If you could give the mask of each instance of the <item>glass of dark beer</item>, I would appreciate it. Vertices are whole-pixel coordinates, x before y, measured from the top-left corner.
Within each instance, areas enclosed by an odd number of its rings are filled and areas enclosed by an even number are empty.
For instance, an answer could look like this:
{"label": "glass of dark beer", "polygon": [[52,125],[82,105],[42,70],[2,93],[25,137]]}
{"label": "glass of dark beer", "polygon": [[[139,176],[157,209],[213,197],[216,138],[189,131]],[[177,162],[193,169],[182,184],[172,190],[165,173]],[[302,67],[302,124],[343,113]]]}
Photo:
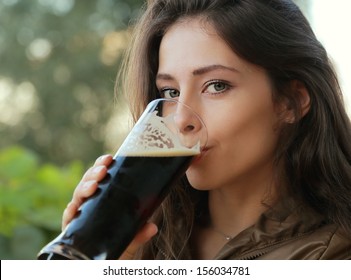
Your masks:
{"label": "glass of dark beer", "polygon": [[205,125],[199,116],[189,107],[173,99],[156,99],[150,103],[115,155],[113,163],[109,166],[107,175],[99,184],[98,188],[94,195],[84,202],[79,209],[77,214],[62,233],[39,252],[37,258],[41,260],[63,260],[71,259],[76,260],[91,259],[95,260],[118,259],[135,236],[137,232],[147,221],[155,210],[161,203],[174,183],[182,177],[190,164],[193,158],[199,155],[207,140],[207,133]]}

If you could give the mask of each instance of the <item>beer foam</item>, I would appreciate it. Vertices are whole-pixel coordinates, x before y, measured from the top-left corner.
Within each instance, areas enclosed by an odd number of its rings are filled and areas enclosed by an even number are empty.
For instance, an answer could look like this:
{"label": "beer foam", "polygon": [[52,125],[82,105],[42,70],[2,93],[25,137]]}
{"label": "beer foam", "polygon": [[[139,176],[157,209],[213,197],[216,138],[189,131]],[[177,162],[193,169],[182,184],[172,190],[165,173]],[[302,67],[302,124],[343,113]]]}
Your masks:
{"label": "beer foam", "polygon": [[143,122],[137,123],[127,137],[118,151],[117,154],[123,156],[174,156],[195,155],[200,153],[200,143],[199,141],[191,147],[187,147],[183,145],[173,131],[176,130],[170,121],[171,117],[164,118],[157,115],[157,112],[153,112],[146,115]]}

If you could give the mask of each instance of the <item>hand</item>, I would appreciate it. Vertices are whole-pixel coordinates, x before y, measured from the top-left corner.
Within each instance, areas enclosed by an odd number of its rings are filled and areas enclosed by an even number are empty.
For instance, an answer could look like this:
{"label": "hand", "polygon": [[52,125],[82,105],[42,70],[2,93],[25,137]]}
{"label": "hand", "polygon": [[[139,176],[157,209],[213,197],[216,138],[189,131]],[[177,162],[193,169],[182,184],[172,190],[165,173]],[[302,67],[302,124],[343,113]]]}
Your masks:
{"label": "hand", "polygon": [[78,184],[73,194],[72,200],[68,204],[63,214],[62,225],[62,231],[66,227],[68,223],[72,220],[82,203],[89,197],[94,194],[98,186],[98,182],[102,180],[107,174],[108,166],[112,163],[113,159],[111,155],[105,155],[98,158],[95,162],[93,166],[86,171],[81,180]]}
{"label": "hand", "polygon": [[[98,186],[98,182],[102,180],[105,176],[107,174],[108,166],[112,163],[113,159],[111,155],[104,155],[97,159],[92,167],[88,169],[77,186],[73,194],[72,200],[68,204],[63,214],[62,223],[62,231],[67,226],[74,217],[82,203],[89,197],[94,194]],[[125,260],[132,259],[138,248],[148,241],[156,234],[158,229],[156,225],[152,223],[146,223],[137,234],[134,239],[120,258]]]}
{"label": "hand", "polygon": [[134,256],[137,251],[140,247],[151,239],[156,234],[158,230],[157,226],[153,223],[146,223],[140,230],[124,252],[119,259],[122,260],[129,260],[133,259]]}

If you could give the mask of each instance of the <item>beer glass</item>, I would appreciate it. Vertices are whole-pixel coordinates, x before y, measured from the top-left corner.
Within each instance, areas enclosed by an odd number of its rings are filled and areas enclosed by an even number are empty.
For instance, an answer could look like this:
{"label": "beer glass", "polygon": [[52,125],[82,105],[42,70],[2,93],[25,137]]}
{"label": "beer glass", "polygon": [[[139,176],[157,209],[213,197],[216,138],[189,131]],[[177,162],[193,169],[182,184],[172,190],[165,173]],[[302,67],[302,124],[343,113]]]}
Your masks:
{"label": "beer glass", "polygon": [[207,133],[206,128],[199,116],[189,107],[173,99],[156,99],[150,103],[115,155],[113,163],[109,166],[107,175],[99,184],[97,191],[82,204],[74,218],[60,235],[41,250],[36,258],[43,260],[56,259],[118,259],[137,233],[164,199],[172,185],[182,177],[190,164],[193,158],[199,155],[207,140]]}

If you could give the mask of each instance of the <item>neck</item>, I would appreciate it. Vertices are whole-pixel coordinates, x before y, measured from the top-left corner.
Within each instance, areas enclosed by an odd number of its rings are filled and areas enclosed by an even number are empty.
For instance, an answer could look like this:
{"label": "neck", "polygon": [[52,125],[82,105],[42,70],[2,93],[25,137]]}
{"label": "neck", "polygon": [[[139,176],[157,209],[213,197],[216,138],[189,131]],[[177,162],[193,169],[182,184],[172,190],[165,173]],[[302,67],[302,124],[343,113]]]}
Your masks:
{"label": "neck", "polygon": [[267,206],[275,204],[277,198],[276,185],[274,184],[272,168],[268,167],[268,169],[252,174],[247,174],[240,179],[233,181],[229,184],[219,186],[208,191],[208,208],[209,212],[210,226],[206,227],[199,227],[196,229],[194,243],[194,251],[198,259],[213,259],[228,241],[233,238],[241,232],[256,223],[263,212],[267,211]]}
{"label": "neck", "polygon": [[221,189],[209,191],[208,203],[211,225],[208,227],[199,227],[195,229],[194,240],[194,246],[195,258],[202,259],[213,259],[218,253],[223,246],[241,232],[255,223],[263,212],[266,211],[266,207],[262,203],[262,197],[258,196],[253,196],[244,198],[243,196],[237,196],[234,191]]}
{"label": "neck", "polygon": [[225,238],[225,235],[232,238],[242,231],[255,223],[261,215],[261,214],[267,210],[267,204],[270,205],[273,201],[274,196],[273,189],[271,180],[265,184],[254,184],[250,186],[249,184],[224,187],[219,189],[211,190],[209,193],[209,211],[212,229],[218,232]]}

